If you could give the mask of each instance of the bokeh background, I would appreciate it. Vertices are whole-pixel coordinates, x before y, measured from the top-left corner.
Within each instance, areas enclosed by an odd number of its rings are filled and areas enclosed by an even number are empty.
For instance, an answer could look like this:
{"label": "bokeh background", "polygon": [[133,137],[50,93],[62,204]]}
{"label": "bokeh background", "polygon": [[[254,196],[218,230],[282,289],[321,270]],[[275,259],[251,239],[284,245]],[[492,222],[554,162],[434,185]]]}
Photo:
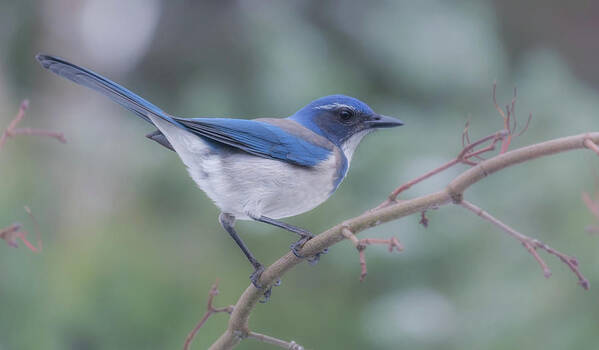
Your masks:
{"label": "bokeh background", "polygon": [[[380,113],[400,117],[407,125],[368,137],[357,151],[348,177],[328,203],[288,221],[318,233],[381,202],[394,187],[452,158],[461,148],[460,133],[469,118],[474,138],[499,130],[502,122],[492,106],[491,86],[497,80],[499,102],[509,103],[514,85],[518,87],[517,113],[522,124],[530,111],[535,116],[527,133],[514,141],[514,147],[597,129],[599,104],[599,3],[590,1],[288,1],[2,0],[0,6],[0,125],[7,126],[25,96],[32,102],[22,126],[60,130],[68,137],[66,146],[48,138],[22,137],[10,140],[0,152],[0,228],[20,220],[30,232],[35,227],[22,208],[29,204],[40,224],[45,249],[40,254],[0,244],[0,349],[177,349],[203,312],[209,287],[218,278],[221,292],[215,304],[232,304],[247,285],[251,267],[217,222],[218,211],[190,179],[176,155],[143,138],[152,128],[103,96],[48,73],[33,58],[39,52],[58,55],[108,76],[175,115],[254,118],[289,115],[314,98],[337,92],[359,97]],[[542,254],[553,270],[553,277],[545,279],[533,258],[516,242],[470,213],[451,205],[429,213],[430,226],[423,229],[415,215],[366,232],[363,237],[398,236],[407,249],[399,254],[390,254],[381,246],[367,249],[370,275],[360,284],[357,254],[350,242],[340,242],[315,267],[304,263],[286,275],[268,304],[258,306],[250,321],[254,330],[301,343],[308,349],[557,349],[592,348],[599,343],[599,288],[584,291],[559,259]],[[578,258],[592,286],[599,285],[599,238],[583,231],[594,220],[581,201],[581,192],[594,193],[599,178],[596,155],[580,150],[513,167],[480,182],[466,193],[469,199],[520,230]],[[263,224],[243,222],[237,225],[244,239],[262,262],[269,264],[286,252],[295,236]],[[201,331],[192,348],[206,349],[226,327],[227,316],[217,314]],[[409,198],[439,189],[465,167],[456,167],[404,193]],[[247,339],[238,349],[267,349],[271,346]]]}

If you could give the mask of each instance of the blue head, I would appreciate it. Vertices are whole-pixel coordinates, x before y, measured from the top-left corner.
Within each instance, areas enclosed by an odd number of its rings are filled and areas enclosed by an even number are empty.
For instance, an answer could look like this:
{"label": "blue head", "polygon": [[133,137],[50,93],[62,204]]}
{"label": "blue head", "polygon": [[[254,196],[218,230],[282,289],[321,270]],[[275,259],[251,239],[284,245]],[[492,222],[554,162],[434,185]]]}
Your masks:
{"label": "blue head", "polygon": [[403,125],[401,121],[395,118],[388,117],[377,114],[365,103],[355,98],[343,95],[330,95],[313,101],[298,111],[289,118],[308,128],[318,134],[325,137],[337,145],[340,146],[356,134],[364,134],[379,128],[388,128]]}
{"label": "blue head", "polygon": [[388,128],[403,125],[401,121],[395,118],[380,115],[376,113],[365,103],[357,99],[343,95],[330,95],[313,101],[298,111],[289,118],[318,134],[326,138],[343,149],[347,157],[350,158],[363,136],[379,128]]}

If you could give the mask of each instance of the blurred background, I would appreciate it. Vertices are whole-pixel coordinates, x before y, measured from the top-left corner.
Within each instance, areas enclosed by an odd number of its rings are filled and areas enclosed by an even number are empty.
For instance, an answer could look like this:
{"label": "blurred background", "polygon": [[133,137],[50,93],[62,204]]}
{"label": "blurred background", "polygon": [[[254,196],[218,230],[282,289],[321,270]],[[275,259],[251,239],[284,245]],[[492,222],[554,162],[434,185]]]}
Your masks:
{"label": "blurred background", "polygon": [[[358,150],[348,176],[331,200],[310,212],[287,220],[316,233],[379,204],[393,188],[454,157],[461,148],[460,133],[468,119],[474,139],[501,129],[501,120],[492,106],[491,89],[496,79],[498,100],[504,105],[510,102],[513,87],[518,86],[517,114],[522,125],[530,111],[535,115],[527,133],[513,142],[514,148],[556,137],[597,130],[599,103],[599,3],[590,1],[298,1],[20,0],[0,0],[0,127],[7,126],[23,98],[30,98],[31,107],[21,126],[62,130],[69,142],[65,145],[48,138],[21,137],[10,140],[0,152],[0,228],[19,220],[31,234],[35,227],[22,208],[28,204],[39,221],[45,250],[39,254],[0,243],[0,349],[177,349],[203,313],[210,285],[219,279],[221,293],[214,302],[219,306],[233,303],[248,284],[251,268],[232,240],[218,225],[216,206],[194,185],[176,155],[143,137],[154,129],[105,97],[44,71],[33,58],[39,52],[58,55],[103,74],[178,116],[250,117],[287,116],[317,97],[340,92],[363,99],[379,113],[401,117],[406,126],[368,137]],[[594,193],[599,179],[596,155],[586,150],[546,158],[505,170],[471,187],[466,197],[516,228],[578,258],[592,288],[584,292],[569,269],[556,258],[542,253],[554,274],[546,280],[537,264],[519,243],[470,213],[451,205],[429,213],[430,227],[422,228],[416,215],[367,231],[362,237],[398,237],[407,248],[401,254],[389,254],[383,246],[367,249],[369,275],[364,283],[358,282],[359,266],[356,251],[348,241],[335,245],[316,267],[303,263],[286,275],[268,304],[256,307],[251,319],[251,329],[298,342],[308,349],[553,349],[592,348],[599,342],[599,253],[599,237],[586,234],[584,227],[595,222],[580,199],[583,191]],[[264,224],[242,222],[236,227],[261,262],[269,264],[285,253],[295,236]],[[200,332],[192,349],[205,349],[226,329],[227,315],[215,315]],[[405,192],[405,199],[438,190],[464,169],[462,165]],[[269,346],[250,339],[239,344],[239,349],[265,349]]]}

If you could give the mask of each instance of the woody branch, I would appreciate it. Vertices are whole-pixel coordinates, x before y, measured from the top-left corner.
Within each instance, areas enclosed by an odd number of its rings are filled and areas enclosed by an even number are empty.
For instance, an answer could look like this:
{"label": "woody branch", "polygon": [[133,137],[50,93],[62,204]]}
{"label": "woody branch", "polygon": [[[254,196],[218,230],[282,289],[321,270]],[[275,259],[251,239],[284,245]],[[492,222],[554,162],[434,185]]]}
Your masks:
{"label": "woody branch", "polygon": [[[466,170],[449,183],[443,190],[416,198],[390,203],[384,206],[375,208],[351,219],[345,221],[323,232],[305,244],[300,253],[305,256],[313,255],[345,239],[343,232],[345,228],[355,235],[369,228],[413,214],[452,203],[462,205],[465,193],[469,187],[494,173],[511,166],[554,154],[580,149],[595,149],[590,143],[596,146],[599,141],[599,132],[591,132],[542,142],[499,154],[486,160],[481,161],[474,166]],[[212,350],[231,349],[251,332],[248,324],[249,316],[261,297],[264,290],[256,289],[253,285],[249,285],[238,300],[230,317],[228,328],[210,348]],[[272,285],[288,271],[301,262],[293,253],[289,252],[280,258],[266,269],[262,275],[259,282],[263,285]]]}

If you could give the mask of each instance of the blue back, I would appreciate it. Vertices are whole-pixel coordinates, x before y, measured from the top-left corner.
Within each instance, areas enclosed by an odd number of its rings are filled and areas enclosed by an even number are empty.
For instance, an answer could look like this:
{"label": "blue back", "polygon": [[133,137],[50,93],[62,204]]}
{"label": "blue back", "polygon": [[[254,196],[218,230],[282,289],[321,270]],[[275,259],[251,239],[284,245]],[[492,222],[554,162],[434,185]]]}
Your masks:
{"label": "blue back", "polygon": [[332,153],[331,149],[311,142],[271,124],[263,121],[220,118],[174,118],[188,130],[196,134],[242,150],[255,155],[275,159],[302,166],[314,166],[327,159]]}

